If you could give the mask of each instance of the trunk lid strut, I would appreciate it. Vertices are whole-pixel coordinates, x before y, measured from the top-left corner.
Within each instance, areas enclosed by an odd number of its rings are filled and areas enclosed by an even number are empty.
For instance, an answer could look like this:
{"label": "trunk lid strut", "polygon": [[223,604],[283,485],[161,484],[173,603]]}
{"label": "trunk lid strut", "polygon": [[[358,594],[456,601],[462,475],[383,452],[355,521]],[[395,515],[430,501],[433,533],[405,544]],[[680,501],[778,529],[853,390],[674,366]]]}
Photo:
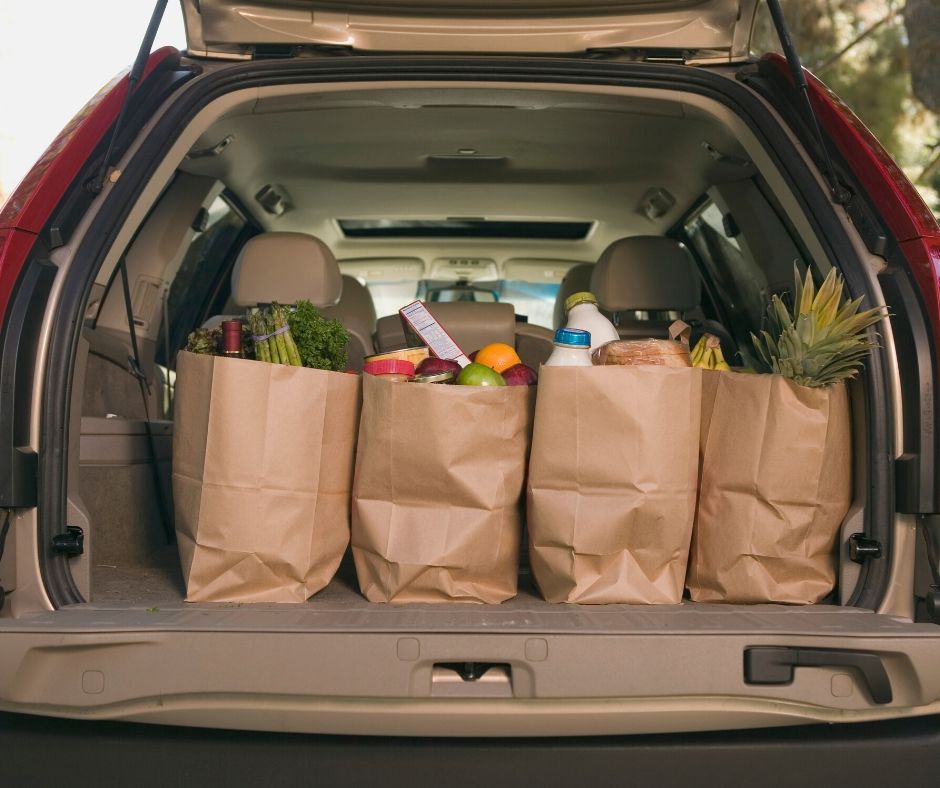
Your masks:
{"label": "trunk lid strut", "polygon": [[821,128],[810,99],[809,90],[802,63],[794,45],[785,20],[780,0],[767,0],[768,8],[796,87],[801,98],[800,104],[806,117],[804,119],[808,124],[823,157],[822,169],[829,186],[831,197],[837,204],[844,205],[850,201],[852,193],[839,179],[829,153]]}
{"label": "trunk lid strut", "polygon": [[118,115],[111,132],[107,149],[98,174],[85,185],[92,194],[99,194],[103,188],[106,178],[116,182],[121,173],[116,170],[109,173],[111,159],[115,142],[122,129],[127,110],[145,69],[155,39],[169,0],[157,0],[149,23],[135,60],[128,75],[127,91]]}

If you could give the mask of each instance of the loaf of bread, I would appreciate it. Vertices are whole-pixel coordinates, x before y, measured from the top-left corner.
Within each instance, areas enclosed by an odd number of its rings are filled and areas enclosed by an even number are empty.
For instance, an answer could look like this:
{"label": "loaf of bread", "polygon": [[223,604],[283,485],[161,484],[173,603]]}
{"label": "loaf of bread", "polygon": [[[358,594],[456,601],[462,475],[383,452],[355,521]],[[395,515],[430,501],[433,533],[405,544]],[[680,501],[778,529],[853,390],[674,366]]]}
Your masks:
{"label": "loaf of bread", "polygon": [[595,365],[655,365],[671,367],[691,367],[688,348],[682,342],[666,339],[645,339],[643,340],[617,340],[606,343],[593,351],[592,358]]}

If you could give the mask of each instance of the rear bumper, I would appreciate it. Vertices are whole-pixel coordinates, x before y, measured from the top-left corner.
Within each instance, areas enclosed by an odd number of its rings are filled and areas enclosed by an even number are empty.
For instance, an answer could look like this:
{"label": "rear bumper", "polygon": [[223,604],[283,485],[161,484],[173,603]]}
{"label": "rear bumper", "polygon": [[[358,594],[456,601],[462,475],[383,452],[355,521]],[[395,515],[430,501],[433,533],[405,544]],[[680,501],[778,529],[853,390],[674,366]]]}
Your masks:
{"label": "rear bumper", "polygon": [[630,785],[735,786],[755,781],[762,786],[906,786],[935,786],[940,769],[940,716],[885,722],[715,733],[595,738],[496,740],[451,740],[268,734],[110,722],[89,722],[0,713],[0,784],[13,786],[65,784],[159,786],[173,785],[222,786],[258,785],[385,786],[445,785],[451,788],[508,785]]}

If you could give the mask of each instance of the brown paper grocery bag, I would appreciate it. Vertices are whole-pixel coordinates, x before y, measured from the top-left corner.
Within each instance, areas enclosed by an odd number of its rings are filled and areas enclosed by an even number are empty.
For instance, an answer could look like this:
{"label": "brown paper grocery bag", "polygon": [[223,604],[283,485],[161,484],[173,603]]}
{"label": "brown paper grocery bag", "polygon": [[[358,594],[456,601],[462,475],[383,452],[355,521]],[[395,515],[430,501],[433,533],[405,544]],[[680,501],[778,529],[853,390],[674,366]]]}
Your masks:
{"label": "brown paper grocery bag", "polygon": [[607,603],[679,603],[682,597],[696,498],[701,392],[701,370],[652,366],[598,366],[594,367],[543,367],[540,378],[528,479],[527,520],[532,571],[541,592],[550,602]]}
{"label": "brown paper grocery bag", "polygon": [[703,430],[701,490],[687,582],[693,601],[752,603],[771,602],[805,604],[818,602],[833,590],[836,579],[836,547],[840,527],[851,501],[851,452],[849,402],[844,384],[823,388],[802,387],[778,375],[706,371],[704,389],[707,430]]}
{"label": "brown paper grocery bag", "polygon": [[349,540],[349,507],[360,399],[360,384],[357,376],[256,361],[205,356],[182,352],[178,356],[173,451],[173,485],[177,537],[188,601],[302,602],[329,583],[337,568]]}
{"label": "brown paper grocery bag", "polygon": [[504,601],[516,594],[521,526],[520,505],[530,433],[532,394],[527,387],[483,387],[391,382],[364,374],[362,410],[353,494],[352,549],[361,591],[372,602]]}

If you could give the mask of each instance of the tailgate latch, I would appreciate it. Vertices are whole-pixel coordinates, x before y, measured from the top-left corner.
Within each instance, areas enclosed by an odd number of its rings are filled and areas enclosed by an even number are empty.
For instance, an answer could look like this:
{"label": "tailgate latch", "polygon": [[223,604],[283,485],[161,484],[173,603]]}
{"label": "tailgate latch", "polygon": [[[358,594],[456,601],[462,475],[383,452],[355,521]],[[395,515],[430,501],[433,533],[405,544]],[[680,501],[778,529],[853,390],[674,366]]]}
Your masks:
{"label": "tailgate latch", "polygon": [[83,554],[84,550],[84,534],[82,528],[77,526],[67,526],[66,532],[53,536],[52,541],[52,549],[56,552],[72,557]]}

